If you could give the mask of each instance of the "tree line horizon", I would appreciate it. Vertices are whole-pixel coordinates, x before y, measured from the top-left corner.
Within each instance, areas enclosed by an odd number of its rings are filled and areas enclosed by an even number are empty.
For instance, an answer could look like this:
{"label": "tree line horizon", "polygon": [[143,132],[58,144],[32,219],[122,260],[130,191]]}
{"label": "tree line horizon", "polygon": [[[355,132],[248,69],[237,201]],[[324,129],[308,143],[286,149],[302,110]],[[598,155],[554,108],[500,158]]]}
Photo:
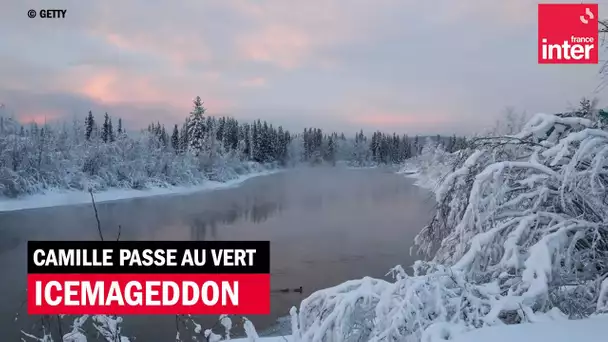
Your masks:
{"label": "tree line horizon", "polygon": [[[267,163],[277,161],[282,164],[286,162],[288,146],[295,138],[303,138],[303,160],[317,162],[327,161],[333,163],[336,159],[337,144],[351,140],[355,146],[368,145],[369,155],[354,156],[358,159],[371,159],[375,163],[390,164],[399,163],[407,159],[420,154],[427,139],[432,139],[450,153],[463,147],[466,142],[466,138],[454,135],[415,135],[411,137],[407,134],[387,133],[377,130],[366,136],[362,128],[350,139],[342,132],[332,131],[328,133],[317,127],[304,128],[302,132],[294,134],[280,126],[277,127],[265,120],[257,119],[250,122],[240,122],[232,116],[219,116],[205,115],[207,111],[201,98],[197,96],[193,101],[193,109],[181,125],[174,124],[170,133],[166,126],[159,122],[151,123],[139,132],[145,131],[156,137],[161,148],[172,149],[177,155],[189,151],[197,155],[203,150],[210,147],[205,145],[213,139],[213,144],[220,145],[225,152],[241,149],[242,154],[252,161]],[[100,125],[91,109],[84,120],[85,130],[85,140],[90,141],[97,139],[105,143],[115,142],[117,138],[128,135],[119,116],[116,129],[110,116],[106,111]],[[18,134],[24,136],[38,131],[45,132],[34,121],[28,130],[22,123]],[[0,117],[0,130],[5,131],[4,117]],[[360,146],[358,155],[362,152]]]}

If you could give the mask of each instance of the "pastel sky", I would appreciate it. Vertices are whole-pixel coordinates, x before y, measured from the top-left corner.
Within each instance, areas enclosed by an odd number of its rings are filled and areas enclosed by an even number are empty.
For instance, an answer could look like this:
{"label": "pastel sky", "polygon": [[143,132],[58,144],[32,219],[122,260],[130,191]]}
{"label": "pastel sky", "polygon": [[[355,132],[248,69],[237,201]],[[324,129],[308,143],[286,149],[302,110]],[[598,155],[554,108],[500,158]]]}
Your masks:
{"label": "pastel sky", "polygon": [[[106,110],[112,117],[121,117],[129,128],[145,127],[151,120],[167,124],[180,123],[190,110],[192,98],[200,94],[210,115],[230,115],[245,121],[261,118],[296,131],[310,125],[350,133],[362,128],[367,131],[377,129],[412,134],[465,134],[479,131],[495,122],[507,105],[532,113],[558,111],[576,104],[581,96],[596,96],[603,100],[608,90],[594,91],[601,82],[598,65],[549,66],[537,64],[537,1],[526,0],[173,0],[86,1],[80,0],[3,1],[0,16],[0,103],[21,121],[83,118],[89,109],[101,117]],[[28,9],[67,8],[66,19],[31,19],[26,16]]]}

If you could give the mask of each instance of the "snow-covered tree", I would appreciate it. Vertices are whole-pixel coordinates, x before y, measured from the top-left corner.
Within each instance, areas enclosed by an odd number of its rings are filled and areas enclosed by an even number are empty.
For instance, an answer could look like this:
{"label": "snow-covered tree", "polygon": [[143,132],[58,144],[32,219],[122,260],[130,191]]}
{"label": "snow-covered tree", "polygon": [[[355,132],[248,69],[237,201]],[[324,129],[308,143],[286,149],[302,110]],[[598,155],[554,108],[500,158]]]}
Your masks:
{"label": "snow-covered tree", "polygon": [[590,99],[584,97],[580,100],[578,109],[573,112],[573,116],[585,118],[592,120],[597,121],[599,120],[598,113],[599,113],[597,107],[599,100],[596,98]]}
{"label": "snow-covered tree", "polygon": [[203,147],[205,143],[206,135],[206,128],[204,114],[206,112],[201,99],[198,95],[193,102],[194,106],[187,124],[187,128],[189,145],[190,150],[194,152],[196,156],[199,154]]}
{"label": "snow-covered tree", "polygon": [[363,131],[358,132],[355,137],[355,142],[354,146],[352,150],[352,157],[351,161],[353,165],[360,166],[364,166],[369,156],[369,147],[367,141],[367,139],[363,133]]}
{"label": "snow-covered tree", "polygon": [[107,143],[110,139],[111,134],[111,122],[108,113],[106,112],[104,116],[104,120],[101,137],[103,142]]}
{"label": "snow-covered tree", "polygon": [[456,152],[458,160],[436,190],[438,209],[434,219],[417,237],[416,244],[425,252],[434,257],[429,261],[416,261],[413,275],[409,275],[399,266],[392,270],[394,281],[367,278],[349,281],[332,288],[318,291],[301,303],[297,323],[298,339],[305,341],[337,340],[350,341],[369,340],[430,341],[449,339],[457,333],[485,326],[568,318],[578,318],[608,311],[608,208],[606,204],[608,133],[591,120],[573,115],[553,115],[537,114],[518,133],[510,136],[474,139],[470,142],[467,149]]}
{"label": "snow-covered tree", "polygon": [[119,136],[122,135],[123,131],[122,123],[122,119],[120,118],[119,117],[118,124],[117,132]]}
{"label": "snow-covered tree", "polygon": [[189,144],[188,125],[189,127],[189,118],[186,118],[185,122],[184,123],[180,132],[180,139],[179,144],[180,148],[180,152],[184,152],[187,151]]}
{"label": "snow-covered tree", "polygon": [[335,159],[335,154],[336,150],[335,141],[336,137],[334,135],[330,135],[327,139],[327,147],[326,151],[325,160],[329,161],[330,163],[335,164],[336,160]]}
{"label": "snow-covered tree", "polygon": [[95,127],[95,123],[92,111],[89,111],[88,115],[85,121],[86,129],[86,136],[85,134],[86,140],[90,140]]}
{"label": "snow-covered tree", "polygon": [[517,112],[514,107],[507,107],[501,114],[500,118],[496,122],[493,128],[487,132],[487,135],[493,136],[497,136],[512,135],[517,133],[521,131],[527,122],[529,118],[526,112]]}
{"label": "snow-covered tree", "polygon": [[110,142],[114,142],[116,137],[114,131],[111,118],[109,118],[108,127],[108,132],[109,140]]}
{"label": "snow-covered tree", "polygon": [[171,145],[173,149],[176,153],[179,152],[179,133],[178,126],[179,125],[175,124],[173,130],[171,138]]}

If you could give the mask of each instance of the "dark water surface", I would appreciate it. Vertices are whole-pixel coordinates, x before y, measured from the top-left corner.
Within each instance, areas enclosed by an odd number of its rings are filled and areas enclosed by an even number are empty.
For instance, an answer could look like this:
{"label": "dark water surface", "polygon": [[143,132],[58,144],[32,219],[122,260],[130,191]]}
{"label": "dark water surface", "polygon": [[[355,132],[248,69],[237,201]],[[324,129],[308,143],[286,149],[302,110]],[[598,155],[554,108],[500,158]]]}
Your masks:
{"label": "dark water surface", "polygon": [[[105,238],[115,238],[118,225],[122,226],[121,240],[271,240],[271,278],[273,289],[303,287],[304,293],[273,293],[271,299],[272,315],[250,317],[260,332],[273,325],[277,318],[288,314],[290,307],[297,304],[307,295],[319,289],[364,276],[383,277],[389,269],[397,264],[408,266],[416,259],[408,254],[414,237],[431,216],[432,203],[427,192],[412,185],[411,181],[388,170],[352,170],[337,168],[313,168],[294,170],[248,180],[241,187],[186,195],[164,196],[101,203],[97,205]],[[94,214],[90,204],[0,213],[0,329],[3,341],[19,341],[21,328],[31,329],[33,319],[26,316],[26,308],[21,306],[25,297],[26,279],[26,240],[84,240],[99,239]],[[175,316],[135,316],[124,318],[123,333],[128,336],[137,336],[137,341],[175,341]],[[216,322],[217,316],[197,318],[205,329]],[[21,312],[21,318],[15,322],[16,312]]]}

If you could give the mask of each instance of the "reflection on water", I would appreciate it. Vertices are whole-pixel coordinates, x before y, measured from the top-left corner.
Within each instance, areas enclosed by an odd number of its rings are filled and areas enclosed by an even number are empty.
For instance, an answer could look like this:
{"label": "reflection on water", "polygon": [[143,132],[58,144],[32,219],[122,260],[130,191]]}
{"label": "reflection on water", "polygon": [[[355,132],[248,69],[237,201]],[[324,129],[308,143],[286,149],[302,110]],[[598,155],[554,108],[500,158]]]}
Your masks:
{"label": "reflection on water", "polygon": [[196,214],[190,221],[191,233],[190,239],[198,241],[207,241],[222,240],[218,236],[218,225],[233,225],[237,220],[242,219],[257,224],[264,222],[276,212],[281,211],[284,206],[280,203],[268,203],[256,204],[241,210],[237,208],[231,208],[225,211],[215,212],[204,212],[200,214]]}
{"label": "reflection on water", "polygon": [[[303,293],[271,293],[271,316],[250,317],[261,330],[285,314],[305,296],[318,289],[335,285],[343,281],[368,275],[378,277],[384,276],[389,268],[399,263],[407,266],[414,260],[408,253],[414,237],[430,216],[431,202],[427,202],[428,194],[400,176],[379,170],[353,170],[316,168],[291,171],[249,180],[240,187],[218,191],[176,196],[167,196],[102,203],[97,204],[103,233],[106,238],[115,238],[121,224],[121,240],[271,240],[271,280],[273,289],[303,287]],[[0,270],[13,281],[0,283],[0,329],[8,340],[19,340],[19,326],[26,324],[25,319],[14,324],[13,319],[22,302],[26,271],[25,244],[26,240],[98,240],[95,217],[91,205],[81,205],[0,213]],[[139,317],[125,319],[125,332],[145,341],[167,341],[175,337],[173,317],[159,316]],[[213,325],[218,317],[198,317],[203,324]]]}
{"label": "reflection on water", "polygon": [[19,238],[19,236],[14,235],[9,231],[0,230],[0,255],[9,252],[14,249],[19,247],[19,245],[23,243],[22,239]]}

